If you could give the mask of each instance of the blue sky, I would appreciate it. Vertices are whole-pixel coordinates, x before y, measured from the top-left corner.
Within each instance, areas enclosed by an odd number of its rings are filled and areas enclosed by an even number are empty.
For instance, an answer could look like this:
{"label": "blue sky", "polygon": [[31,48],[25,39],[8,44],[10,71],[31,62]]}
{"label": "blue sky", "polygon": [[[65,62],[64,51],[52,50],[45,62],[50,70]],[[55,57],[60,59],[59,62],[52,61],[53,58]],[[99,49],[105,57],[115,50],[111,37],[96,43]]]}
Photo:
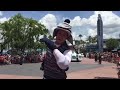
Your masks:
{"label": "blue sky", "polygon": [[[64,17],[67,17],[74,18],[74,17],[79,15],[81,18],[87,18],[93,14],[95,12],[93,11],[1,11],[4,13],[3,16],[4,18],[4,16],[8,18],[9,17],[13,16],[18,13],[21,13],[23,16],[31,18],[29,17],[32,17],[37,20],[43,17],[44,15],[49,14],[60,15]],[[118,11],[113,11],[114,14],[115,12],[115,14],[120,16],[120,12]]]}
{"label": "blue sky", "polygon": [[75,39],[79,39],[79,34],[81,34],[83,35],[82,39],[85,40],[89,35],[94,36],[96,35],[97,30],[96,26],[97,18],[98,14],[101,14],[103,21],[104,30],[103,34],[104,32],[103,38],[111,38],[109,37],[115,38],[119,38],[120,28],[120,11],[0,11],[0,22],[3,22],[7,20],[12,16],[13,16],[18,13],[21,13],[24,17],[31,18],[31,17],[36,20],[43,24],[48,28],[52,35],[52,33],[54,28],[66,18],[69,18],[71,21],[71,26],[73,27],[72,32],[73,32],[73,36]]}
{"label": "blue sky", "polygon": [[38,20],[44,16],[44,15],[49,14],[60,15],[64,17],[74,18],[76,16],[80,15],[82,19],[83,18],[87,18],[95,12],[93,11],[3,11],[4,15],[3,13],[3,17],[8,17],[6,18],[13,16],[18,13],[21,13],[23,16],[31,18],[29,17],[32,17],[37,20]]}

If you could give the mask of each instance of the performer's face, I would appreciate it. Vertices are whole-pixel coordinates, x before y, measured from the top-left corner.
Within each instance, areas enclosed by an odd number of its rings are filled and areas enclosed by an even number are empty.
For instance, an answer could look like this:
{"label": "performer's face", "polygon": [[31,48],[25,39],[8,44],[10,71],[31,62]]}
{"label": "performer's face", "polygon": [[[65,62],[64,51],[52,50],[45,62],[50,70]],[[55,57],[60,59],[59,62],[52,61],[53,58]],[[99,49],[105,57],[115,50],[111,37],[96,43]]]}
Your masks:
{"label": "performer's face", "polygon": [[66,31],[60,30],[59,30],[56,37],[56,42],[57,44],[61,44],[65,42],[65,41],[68,37],[68,33]]}

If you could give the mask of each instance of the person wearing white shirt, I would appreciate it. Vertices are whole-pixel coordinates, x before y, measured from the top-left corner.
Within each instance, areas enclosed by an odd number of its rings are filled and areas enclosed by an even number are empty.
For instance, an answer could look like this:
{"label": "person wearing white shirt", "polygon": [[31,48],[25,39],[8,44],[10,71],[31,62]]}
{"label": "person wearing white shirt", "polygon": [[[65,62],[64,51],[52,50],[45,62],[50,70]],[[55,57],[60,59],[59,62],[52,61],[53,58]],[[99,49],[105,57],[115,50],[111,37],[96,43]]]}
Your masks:
{"label": "person wearing white shirt", "polygon": [[57,37],[56,38],[54,42],[46,38],[44,38],[40,39],[40,41],[45,43],[49,50],[48,51],[46,54],[46,58],[44,60],[43,66],[44,68],[43,73],[44,73],[43,77],[44,75],[44,79],[66,79],[67,77],[66,72],[69,68],[69,63],[70,65],[72,55],[72,51],[73,39],[71,33],[71,26],[69,25],[70,21],[69,19],[66,19],[62,25],[60,27],[60,25],[55,29],[53,33],[53,37]]}

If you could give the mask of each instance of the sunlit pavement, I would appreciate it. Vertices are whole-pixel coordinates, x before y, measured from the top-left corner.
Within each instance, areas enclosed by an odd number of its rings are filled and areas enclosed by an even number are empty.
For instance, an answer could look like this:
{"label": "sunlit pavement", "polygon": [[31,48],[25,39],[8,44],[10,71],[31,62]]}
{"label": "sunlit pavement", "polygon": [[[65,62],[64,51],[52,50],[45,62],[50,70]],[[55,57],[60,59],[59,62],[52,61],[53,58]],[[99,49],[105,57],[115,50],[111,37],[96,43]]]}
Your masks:
{"label": "sunlit pavement", "polygon": [[[68,79],[117,79],[117,74],[116,65],[112,63],[104,62],[103,61],[101,65],[104,65],[102,67],[98,67],[93,69],[82,70],[74,72],[68,73]],[[84,58],[84,61],[80,63],[83,64],[88,64],[88,65],[92,64],[98,64],[99,65],[96,61],[96,63],[94,61],[94,59],[88,59]]]}
{"label": "sunlit pavement", "polygon": [[[116,65],[112,63],[104,62],[103,61],[101,65],[100,65],[96,62],[95,64],[94,59],[92,59],[84,58],[82,62],[71,62],[70,67],[70,68],[67,72],[68,77],[66,78],[69,79],[93,79],[98,77],[101,78],[99,77],[112,78],[117,78],[117,70],[115,69]],[[40,67],[41,63],[31,63],[33,64],[29,63],[31,64],[25,64],[21,65],[17,64],[7,65],[0,65],[0,79],[42,79],[43,77],[42,78],[43,74],[43,71],[40,70]]]}
{"label": "sunlit pavement", "polygon": [[28,76],[14,75],[12,75],[0,74],[0,79],[42,79],[42,77],[38,77]]}

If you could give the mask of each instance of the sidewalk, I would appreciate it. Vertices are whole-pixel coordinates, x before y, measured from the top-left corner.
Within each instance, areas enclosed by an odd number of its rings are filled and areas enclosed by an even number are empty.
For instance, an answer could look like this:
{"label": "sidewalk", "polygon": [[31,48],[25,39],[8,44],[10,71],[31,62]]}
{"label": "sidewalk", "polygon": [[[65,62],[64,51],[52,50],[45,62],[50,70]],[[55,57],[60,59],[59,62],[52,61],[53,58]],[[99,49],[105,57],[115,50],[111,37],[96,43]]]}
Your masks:
{"label": "sidewalk", "polygon": [[[72,73],[68,73],[68,79],[95,79],[96,77],[107,78],[112,78],[110,79],[114,78],[117,78],[117,70],[115,69],[116,65],[112,63],[104,62],[103,60],[102,64],[105,64],[103,65],[107,64],[107,66],[101,67],[93,69],[86,70],[73,72]],[[90,59],[84,58],[84,60],[80,63],[85,64],[98,64],[94,62],[94,59]],[[108,66],[109,65],[110,63],[110,66]]]}
{"label": "sidewalk", "polygon": [[14,75],[12,75],[0,74],[0,79],[42,79],[42,77],[38,77],[28,76]]}

